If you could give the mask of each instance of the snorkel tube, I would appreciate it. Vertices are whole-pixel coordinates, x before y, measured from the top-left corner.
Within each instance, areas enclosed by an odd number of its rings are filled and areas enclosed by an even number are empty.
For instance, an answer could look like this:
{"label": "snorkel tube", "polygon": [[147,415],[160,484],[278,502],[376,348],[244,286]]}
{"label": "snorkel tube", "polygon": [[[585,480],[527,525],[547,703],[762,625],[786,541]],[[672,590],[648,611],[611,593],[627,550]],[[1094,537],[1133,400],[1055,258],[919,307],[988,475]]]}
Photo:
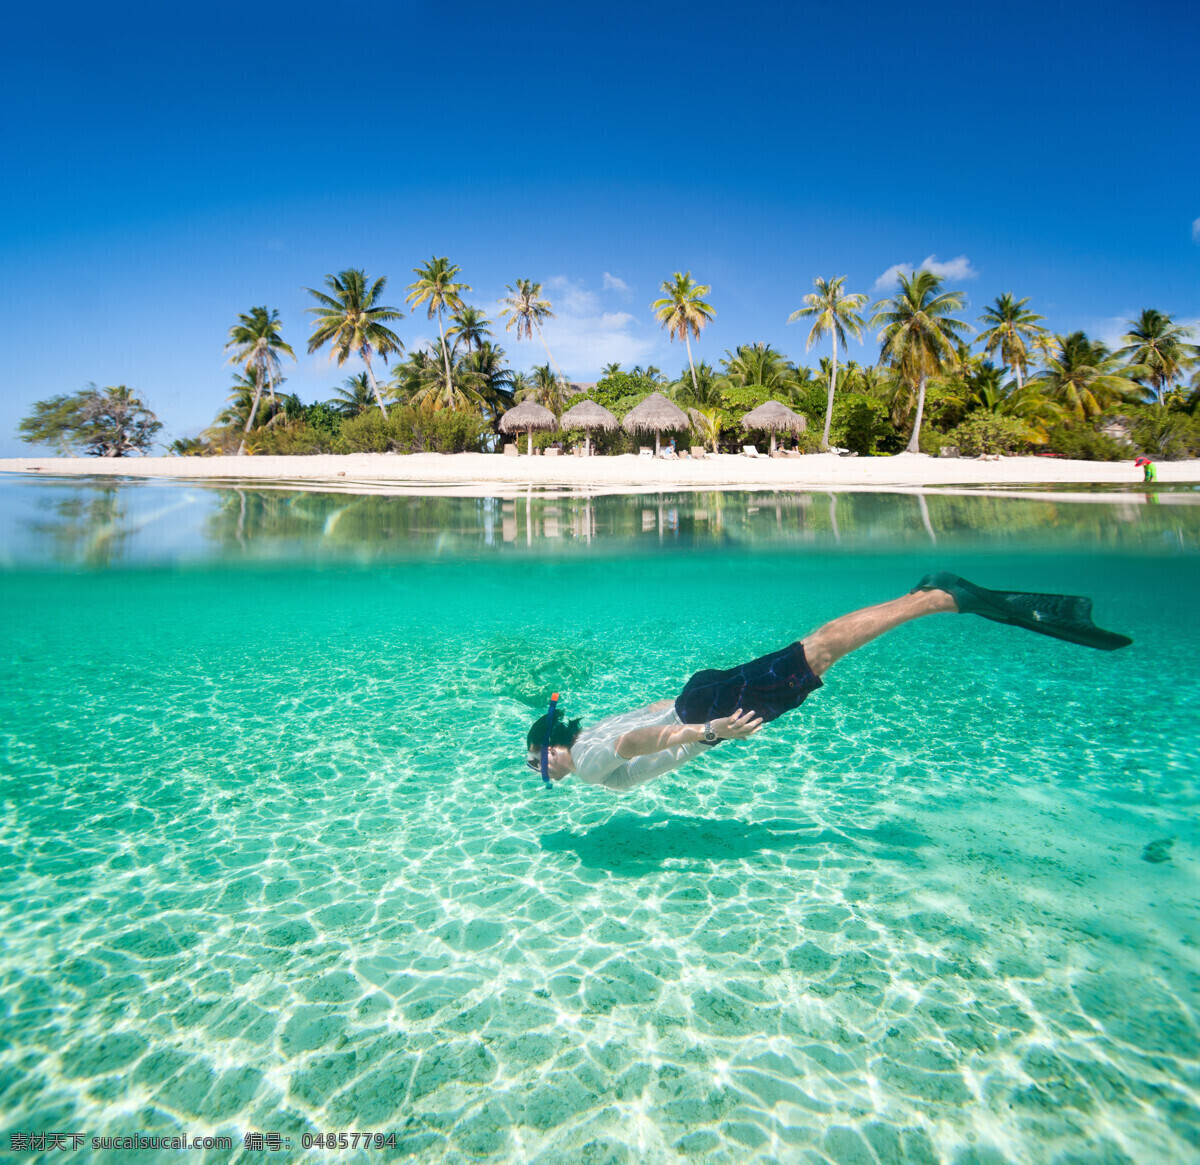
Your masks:
{"label": "snorkel tube", "polygon": [[548,770],[548,754],[551,733],[555,725],[557,716],[557,703],[559,699],[559,693],[553,692],[551,698],[546,717],[546,726],[540,751],[541,775],[546,789],[552,788],[552,784]]}

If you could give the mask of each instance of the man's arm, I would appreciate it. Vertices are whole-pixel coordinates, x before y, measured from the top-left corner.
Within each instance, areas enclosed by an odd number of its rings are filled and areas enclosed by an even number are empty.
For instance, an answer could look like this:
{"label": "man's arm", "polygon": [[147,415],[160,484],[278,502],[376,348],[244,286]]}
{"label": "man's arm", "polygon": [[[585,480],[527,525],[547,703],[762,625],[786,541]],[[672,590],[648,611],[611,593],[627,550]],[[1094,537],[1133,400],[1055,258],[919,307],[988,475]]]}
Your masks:
{"label": "man's arm", "polygon": [[[667,725],[633,729],[619,737],[616,744],[616,754],[627,760],[683,745],[704,742],[704,727],[700,725]],[[752,711],[743,713],[739,708],[732,716],[714,719],[710,724],[721,739],[742,739],[758,731],[763,722]]]}

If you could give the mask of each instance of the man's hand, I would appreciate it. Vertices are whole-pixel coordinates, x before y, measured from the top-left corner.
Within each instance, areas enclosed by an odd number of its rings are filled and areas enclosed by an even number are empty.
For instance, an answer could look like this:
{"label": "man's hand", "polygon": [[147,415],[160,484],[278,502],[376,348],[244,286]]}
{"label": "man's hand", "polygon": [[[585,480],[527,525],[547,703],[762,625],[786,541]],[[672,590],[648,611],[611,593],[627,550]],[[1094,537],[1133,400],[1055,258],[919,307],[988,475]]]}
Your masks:
{"label": "man's hand", "polygon": [[721,739],[743,739],[752,735],[760,729],[763,722],[761,717],[756,717],[754,712],[737,709],[731,716],[714,719],[710,722],[713,729]]}

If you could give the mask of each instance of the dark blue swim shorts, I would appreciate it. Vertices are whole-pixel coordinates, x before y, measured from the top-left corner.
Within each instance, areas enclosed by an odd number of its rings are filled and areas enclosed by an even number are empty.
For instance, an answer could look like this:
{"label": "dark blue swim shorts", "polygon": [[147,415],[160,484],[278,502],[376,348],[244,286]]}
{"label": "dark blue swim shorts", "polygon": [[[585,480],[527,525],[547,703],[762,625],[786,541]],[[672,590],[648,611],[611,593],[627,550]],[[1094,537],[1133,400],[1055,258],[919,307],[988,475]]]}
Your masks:
{"label": "dark blue swim shorts", "polygon": [[811,669],[799,641],[783,649],[728,670],[705,670],[694,673],[675,702],[676,712],[684,724],[701,724],[713,719],[728,716],[738,709],[752,711],[766,723],[799,706],[808,695],[823,684]]}

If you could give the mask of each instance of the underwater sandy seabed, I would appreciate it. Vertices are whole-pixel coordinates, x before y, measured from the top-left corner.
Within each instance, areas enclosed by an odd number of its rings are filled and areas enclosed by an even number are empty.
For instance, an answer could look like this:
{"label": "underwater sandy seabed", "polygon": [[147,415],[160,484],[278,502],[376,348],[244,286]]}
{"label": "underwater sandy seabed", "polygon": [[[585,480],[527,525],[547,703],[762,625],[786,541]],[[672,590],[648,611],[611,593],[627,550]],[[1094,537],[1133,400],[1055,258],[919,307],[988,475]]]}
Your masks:
{"label": "underwater sandy seabed", "polygon": [[[188,1154],[192,1160],[262,1159],[240,1150],[244,1131],[280,1132],[294,1160],[1000,1163],[1187,1162],[1200,1154],[1197,796],[1200,560],[1192,553],[1134,554],[1072,548],[986,555],[938,548],[801,554],[722,552],[355,564],[73,570],[14,568],[0,574],[4,762],[0,782],[0,1133],[31,1130],[232,1134],[236,1151]],[[569,714],[591,717],[676,693],[691,671],[760,655],[842,611],[901,592],[938,565],[985,583],[1094,594],[1098,623],[1134,635],[1135,648],[1107,655],[965,617],[914,623],[837,666],[801,710],[744,744],[724,745],[677,773],[622,796],[568,781],[548,794],[521,764],[523,730],[554,687]],[[301,1151],[306,1132],[395,1131],[395,1149]]]}

